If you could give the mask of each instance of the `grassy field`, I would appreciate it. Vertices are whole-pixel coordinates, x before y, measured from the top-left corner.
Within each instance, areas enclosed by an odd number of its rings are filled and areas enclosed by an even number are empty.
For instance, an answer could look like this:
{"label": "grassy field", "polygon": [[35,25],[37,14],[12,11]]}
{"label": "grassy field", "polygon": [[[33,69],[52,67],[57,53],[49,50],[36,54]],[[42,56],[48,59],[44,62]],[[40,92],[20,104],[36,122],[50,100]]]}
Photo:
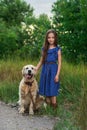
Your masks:
{"label": "grassy field", "polygon": [[[42,110],[40,114],[45,114],[54,116],[58,116],[59,120],[58,119],[58,123],[55,124],[54,129],[55,130],[79,130],[78,126],[81,126],[81,130],[87,130],[87,90],[87,67],[82,64],[77,65],[73,65],[63,61],[62,66],[60,78],[60,82],[61,86],[60,89],[60,93],[58,97],[57,96],[58,104],[58,109],[55,111],[52,110],[52,108],[48,107],[47,108],[45,111],[43,107]],[[19,59],[13,60],[8,59],[7,61],[1,60],[0,63],[0,100],[1,100],[7,103],[12,102],[16,102],[18,99],[18,89],[19,83],[22,77],[21,71],[23,66],[27,64],[31,64],[35,65],[38,63],[38,59],[37,61],[27,60],[23,60],[23,61]],[[40,72],[39,72],[36,77],[36,78],[39,84],[39,80]]]}

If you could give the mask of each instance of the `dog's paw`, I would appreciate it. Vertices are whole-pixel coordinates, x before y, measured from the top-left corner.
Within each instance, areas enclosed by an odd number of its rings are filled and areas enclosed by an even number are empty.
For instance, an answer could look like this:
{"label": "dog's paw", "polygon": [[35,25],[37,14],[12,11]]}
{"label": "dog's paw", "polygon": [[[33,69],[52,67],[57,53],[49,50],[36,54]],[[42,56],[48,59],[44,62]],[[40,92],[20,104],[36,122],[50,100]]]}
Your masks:
{"label": "dog's paw", "polygon": [[19,108],[19,113],[22,114],[24,113],[25,109],[23,108]]}
{"label": "dog's paw", "polygon": [[43,102],[45,103],[43,105],[46,110],[47,107],[47,103]]}
{"label": "dog's paw", "polygon": [[17,102],[18,105],[21,105],[21,101],[19,99]]}
{"label": "dog's paw", "polygon": [[32,109],[30,112],[29,110],[29,115],[34,115],[34,113]]}

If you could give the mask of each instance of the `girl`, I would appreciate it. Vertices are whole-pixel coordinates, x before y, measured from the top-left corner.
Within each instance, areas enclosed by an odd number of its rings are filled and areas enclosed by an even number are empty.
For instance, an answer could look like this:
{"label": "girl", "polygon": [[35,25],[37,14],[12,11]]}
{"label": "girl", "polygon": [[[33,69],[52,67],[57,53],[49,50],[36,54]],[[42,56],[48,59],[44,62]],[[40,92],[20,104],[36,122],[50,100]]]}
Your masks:
{"label": "girl", "polygon": [[[43,47],[42,50],[42,55],[39,62],[36,67],[36,71],[38,71],[42,64],[42,69],[40,77],[40,81],[39,94],[41,95],[45,95],[46,97],[46,101],[47,103],[52,105],[54,109],[55,108],[57,107],[56,95],[57,96],[59,92],[58,93],[59,87],[59,78],[61,66],[61,50],[59,46],[57,46],[57,34],[54,30],[50,29],[52,30],[48,30],[45,38],[45,42]],[[57,63],[58,60],[58,65]]]}

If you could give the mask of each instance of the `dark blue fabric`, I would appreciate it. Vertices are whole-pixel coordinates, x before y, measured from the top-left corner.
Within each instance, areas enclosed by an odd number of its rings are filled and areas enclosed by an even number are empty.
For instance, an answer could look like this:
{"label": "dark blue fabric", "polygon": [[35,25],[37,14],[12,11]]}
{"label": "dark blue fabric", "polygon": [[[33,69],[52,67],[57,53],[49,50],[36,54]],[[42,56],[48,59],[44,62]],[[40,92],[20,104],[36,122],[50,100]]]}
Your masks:
{"label": "dark blue fabric", "polygon": [[[59,89],[59,85],[60,87],[59,82],[55,82],[54,79],[56,75],[58,67],[58,64],[56,63],[58,60],[58,50],[61,48],[57,46],[58,47],[52,48],[54,49],[49,49],[47,53],[46,63],[42,65],[42,67],[40,79],[39,94],[47,96],[54,96],[58,95],[59,91],[58,93]],[[49,62],[56,62],[54,63],[47,63]],[[42,50],[43,52],[43,49]]]}

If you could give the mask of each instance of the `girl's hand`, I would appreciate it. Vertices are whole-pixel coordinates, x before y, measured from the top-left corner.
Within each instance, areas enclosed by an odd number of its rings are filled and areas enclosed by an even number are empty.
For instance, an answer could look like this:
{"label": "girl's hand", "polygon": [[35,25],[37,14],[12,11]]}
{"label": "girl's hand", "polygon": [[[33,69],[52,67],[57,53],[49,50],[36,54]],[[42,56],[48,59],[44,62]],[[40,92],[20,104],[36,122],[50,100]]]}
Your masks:
{"label": "girl's hand", "polygon": [[58,82],[59,80],[59,76],[57,74],[54,79],[55,82]]}
{"label": "girl's hand", "polygon": [[35,70],[35,74],[37,74],[38,70],[36,66],[34,69]]}

